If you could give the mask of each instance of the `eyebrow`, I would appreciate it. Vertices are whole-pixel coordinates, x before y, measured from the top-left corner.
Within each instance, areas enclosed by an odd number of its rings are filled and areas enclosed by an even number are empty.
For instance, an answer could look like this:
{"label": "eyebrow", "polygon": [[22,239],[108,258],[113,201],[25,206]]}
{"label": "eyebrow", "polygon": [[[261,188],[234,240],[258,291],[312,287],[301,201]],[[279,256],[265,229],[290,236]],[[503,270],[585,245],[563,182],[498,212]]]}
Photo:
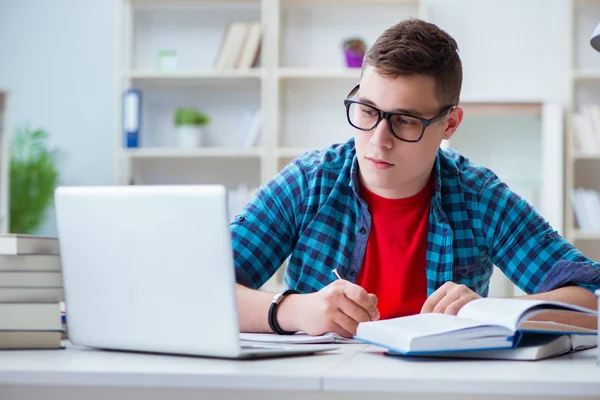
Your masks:
{"label": "eyebrow", "polygon": [[[390,111],[393,113],[402,113],[422,117],[423,115],[421,112],[415,109],[397,108]],[[358,100],[363,103],[370,105],[374,106],[373,107],[377,108],[376,104],[372,101],[368,99],[363,97],[359,97]]]}

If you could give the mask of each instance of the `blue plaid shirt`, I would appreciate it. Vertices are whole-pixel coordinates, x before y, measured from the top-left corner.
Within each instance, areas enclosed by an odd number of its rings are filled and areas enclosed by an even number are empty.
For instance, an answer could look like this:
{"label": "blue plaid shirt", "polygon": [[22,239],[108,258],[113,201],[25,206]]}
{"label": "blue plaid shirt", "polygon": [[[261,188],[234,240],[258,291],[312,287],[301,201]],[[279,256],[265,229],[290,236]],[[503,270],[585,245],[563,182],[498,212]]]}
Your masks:
{"label": "blue plaid shirt", "polygon": [[[567,285],[578,285],[592,291],[600,287],[600,265],[587,258],[559,235],[527,202],[511,190],[489,169],[475,165],[455,151],[439,149],[434,166],[434,190],[430,210],[426,257],[426,273],[428,296],[447,280],[466,285],[481,296],[487,296],[494,264],[498,266],[511,281],[528,294],[547,291]],[[355,283],[363,262],[371,225],[369,208],[359,194],[358,167],[353,138],[345,143],[332,146],[323,150],[310,152],[296,159],[259,190],[254,198],[233,220],[231,228],[237,282],[253,288],[260,288],[289,257],[284,280],[286,286],[302,293],[318,291],[336,279],[331,271],[335,268],[346,279]]]}

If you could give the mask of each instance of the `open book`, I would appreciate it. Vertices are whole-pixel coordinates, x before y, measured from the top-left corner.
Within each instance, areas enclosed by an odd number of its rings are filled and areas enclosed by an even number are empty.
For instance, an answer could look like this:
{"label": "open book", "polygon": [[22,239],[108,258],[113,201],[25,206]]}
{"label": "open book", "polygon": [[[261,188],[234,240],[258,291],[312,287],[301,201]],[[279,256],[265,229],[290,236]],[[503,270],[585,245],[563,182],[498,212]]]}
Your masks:
{"label": "open book", "polygon": [[532,346],[544,344],[551,338],[566,335],[590,335],[596,337],[596,330],[556,323],[530,320],[533,316],[547,312],[581,313],[596,315],[596,311],[564,303],[551,301],[498,298],[485,298],[470,302],[461,309],[457,316],[435,313],[422,314],[392,319],[359,323],[355,339],[374,344],[388,349],[395,354],[410,355],[436,355],[455,352],[462,353],[485,350],[512,349],[518,348],[522,345]]}
{"label": "open book", "polygon": [[240,340],[243,342],[277,343],[296,344],[322,344],[345,343],[364,343],[361,341],[344,337],[332,332],[317,336],[312,336],[302,332],[299,332],[293,335],[280,335],[268,333],[263,334],[259,333],[240,333]]}

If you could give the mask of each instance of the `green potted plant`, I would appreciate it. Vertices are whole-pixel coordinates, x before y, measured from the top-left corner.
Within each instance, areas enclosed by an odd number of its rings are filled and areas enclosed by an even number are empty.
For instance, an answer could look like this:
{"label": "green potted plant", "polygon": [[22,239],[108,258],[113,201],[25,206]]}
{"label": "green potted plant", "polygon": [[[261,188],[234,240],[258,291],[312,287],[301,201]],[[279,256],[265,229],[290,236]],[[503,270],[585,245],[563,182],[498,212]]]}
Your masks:
{"label": "green potted plant", "polygon": [[41,226],[45,219],[47,210],[52,202],[54,190],[58,184],[59,177],[58,164],[58,151],[47,147],[48,134],[45,130],[26,127],[18,130],[11,142],[10,155],[10,233],[32,234]]}
{"label": "green potted plant", "polygon": [[210,122],[209,118],[204,112],[189,108],[180,108],[176,110],[174,120],[177,136],[177,143],[179,147],[197,147],[202,145],[205,128]]}

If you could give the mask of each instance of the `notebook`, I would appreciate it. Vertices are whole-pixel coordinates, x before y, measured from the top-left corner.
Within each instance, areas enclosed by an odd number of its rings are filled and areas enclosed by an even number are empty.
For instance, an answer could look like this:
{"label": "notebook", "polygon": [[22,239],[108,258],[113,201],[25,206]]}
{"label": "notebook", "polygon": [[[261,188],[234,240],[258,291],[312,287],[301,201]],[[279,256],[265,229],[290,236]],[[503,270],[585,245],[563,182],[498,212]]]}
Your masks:
{"label": "notebook", "polygon": [[70,340],[75,344],[94,348],[231,358],[250,358],[313,354],[338,348],[332,345],[298,345],[271,343],[253,344],[241,343],[238,321],[232,246],[229,226],[226,188],[220,185],[154,186],[60,187],[55,191],[55,205],[62,263],[67,320]]}
{"label": "notebook", "polygon": [[356,344],[363,343],[362,341],[350,338],[343,337],[334,332],[326,333],[322,335],[309,335],[303,332],[299,332],[292,335],[279,335],[267,333],[240,333],[240,339],[248,343],[268,343],[272,342],[294,344],[324,344],[322,343]]}
{"label": "notebook", "polygon": [[540,345],[549,337],[574,334],[597,336],[597,330],[549,322],[533,321],[529,319],[543,312],[575,312],[593,315],[597,315],[596,311],[560,302],[506,298],[483,298],[468,303],[459,312],[457,316],[437,313],[420,314],[386,320],[364,322],[359,324],[354,338],[386,348],[397,354],[418,356],[458,352],[469,352],[479,350],[514,349],[522,343],[535,344],[536,339]]}

